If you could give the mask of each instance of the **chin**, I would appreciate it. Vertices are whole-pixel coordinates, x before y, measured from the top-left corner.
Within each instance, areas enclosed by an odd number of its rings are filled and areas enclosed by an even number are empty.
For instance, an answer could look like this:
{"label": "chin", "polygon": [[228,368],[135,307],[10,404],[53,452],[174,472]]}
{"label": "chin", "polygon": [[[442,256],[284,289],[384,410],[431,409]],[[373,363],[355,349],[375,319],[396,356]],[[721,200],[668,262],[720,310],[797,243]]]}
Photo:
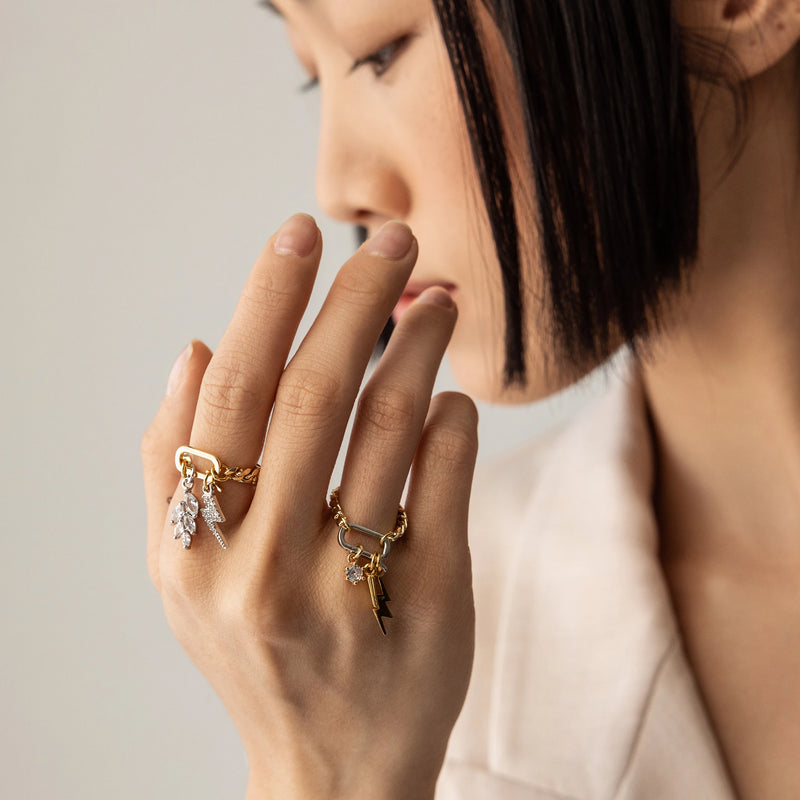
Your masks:
{"label": "chin", "polygon": [[555,360],[547,363],[540,359],[528,364],[523,382],[507,386],[504,381],[502,358],[489,359],[485,354],[447,352],[452,372],[462,391],[479,401],[500,405],[521,405],[537,402],[557,393],[580,381],[600,363],[568,366]]}
{"label": "chin", "polygon": [[558,390],[549,389],[533,376],[529,375],[524,383],[509,387],[504,384],[502,362],[490,363],[483,357],[460,358],[454,354],[448,357],[453,374],[462,391],[479,401],[503,405],[517,405],[535,402]]}

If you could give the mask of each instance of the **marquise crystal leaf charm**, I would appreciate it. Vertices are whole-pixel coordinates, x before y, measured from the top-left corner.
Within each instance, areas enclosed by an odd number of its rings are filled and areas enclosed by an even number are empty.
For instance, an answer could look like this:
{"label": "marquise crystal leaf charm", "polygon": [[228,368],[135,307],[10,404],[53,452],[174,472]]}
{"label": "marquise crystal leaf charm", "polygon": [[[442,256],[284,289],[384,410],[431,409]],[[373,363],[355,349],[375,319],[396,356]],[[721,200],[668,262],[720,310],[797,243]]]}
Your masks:
{"label": "marquise crystal leaf charm", "polygon": [[223,549],[227,549],[227,543],[217,523],[225,522],[225,518],[214,495],[214,483],[211,482],[204,485],[202,494],[203,504],[201,511],[204,520],[207,526],[218,542]]}
{"label": "marquise crystal leaf charm", "polygon": [[196,519],[199,509],[198,499],[192,493],[194,482],[194,467],[188,467],[181,481],[184,491],[184,499],[174,507],[171,517],[171,523],[174,528],[173,539],[180,538],[184,549],[191,549],[192,537],[196,532]]}

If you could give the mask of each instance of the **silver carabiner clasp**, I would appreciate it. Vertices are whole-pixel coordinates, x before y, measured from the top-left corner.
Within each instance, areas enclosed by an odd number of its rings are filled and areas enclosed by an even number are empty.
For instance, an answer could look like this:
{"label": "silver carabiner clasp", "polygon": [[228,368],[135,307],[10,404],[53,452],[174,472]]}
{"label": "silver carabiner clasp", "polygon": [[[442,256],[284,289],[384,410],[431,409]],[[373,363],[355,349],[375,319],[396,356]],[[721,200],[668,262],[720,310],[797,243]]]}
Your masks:
{"label": "silver carabiner clasp", "polygon": [[348,528],[368,535],[383,541],[383,547],[381,557],[381,564],[386,571],[385,561],[391,549],[391,541],[382,534],[361,526],[350,523],[348,526],[340,526],[339,530],[338,539],[339,544],[346,550],[352,553],[357,553],[370,561],[374,557],[372,553],[358,546],[352,544],[346,540],[346,535]]}

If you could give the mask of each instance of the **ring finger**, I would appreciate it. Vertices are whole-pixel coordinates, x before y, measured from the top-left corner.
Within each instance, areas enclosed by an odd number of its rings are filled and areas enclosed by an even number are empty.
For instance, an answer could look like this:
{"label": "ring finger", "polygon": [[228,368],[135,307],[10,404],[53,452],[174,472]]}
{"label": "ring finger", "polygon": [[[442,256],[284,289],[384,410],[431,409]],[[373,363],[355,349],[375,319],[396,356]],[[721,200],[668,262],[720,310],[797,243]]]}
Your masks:
{"label": "ring finger", "polygon": [[426,418],[436,376],[457,319],[457,310],[451,296],[439,286],[425,291],[402,317],[378,367],[361,394],[344,468],[340,496],[342,505],[351,521],[380,532],[392,530],[395,525],[398,505]]}

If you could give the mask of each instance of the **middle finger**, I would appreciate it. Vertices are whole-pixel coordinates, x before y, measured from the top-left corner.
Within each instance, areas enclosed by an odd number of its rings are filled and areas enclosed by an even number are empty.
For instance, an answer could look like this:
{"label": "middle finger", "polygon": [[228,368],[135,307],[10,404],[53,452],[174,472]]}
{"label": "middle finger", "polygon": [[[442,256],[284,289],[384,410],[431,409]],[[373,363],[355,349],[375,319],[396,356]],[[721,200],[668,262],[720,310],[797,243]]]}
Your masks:
{"label": "middle finger", "polygon": [[279,382],[272,419],[268,430],[264,455],[265,464],[269,464],[270,480],[259,486],[253,503],[285,519],[288,510],[296,520],[298,511],[306,510],[306,520],[320,512],[320,498],[325,498],[330,478],[363,376],[378,338],[412,271],[418,252],[418,245],[409,228],[403,223],[393,221],[385,224],[341,269],[316,320]]}

